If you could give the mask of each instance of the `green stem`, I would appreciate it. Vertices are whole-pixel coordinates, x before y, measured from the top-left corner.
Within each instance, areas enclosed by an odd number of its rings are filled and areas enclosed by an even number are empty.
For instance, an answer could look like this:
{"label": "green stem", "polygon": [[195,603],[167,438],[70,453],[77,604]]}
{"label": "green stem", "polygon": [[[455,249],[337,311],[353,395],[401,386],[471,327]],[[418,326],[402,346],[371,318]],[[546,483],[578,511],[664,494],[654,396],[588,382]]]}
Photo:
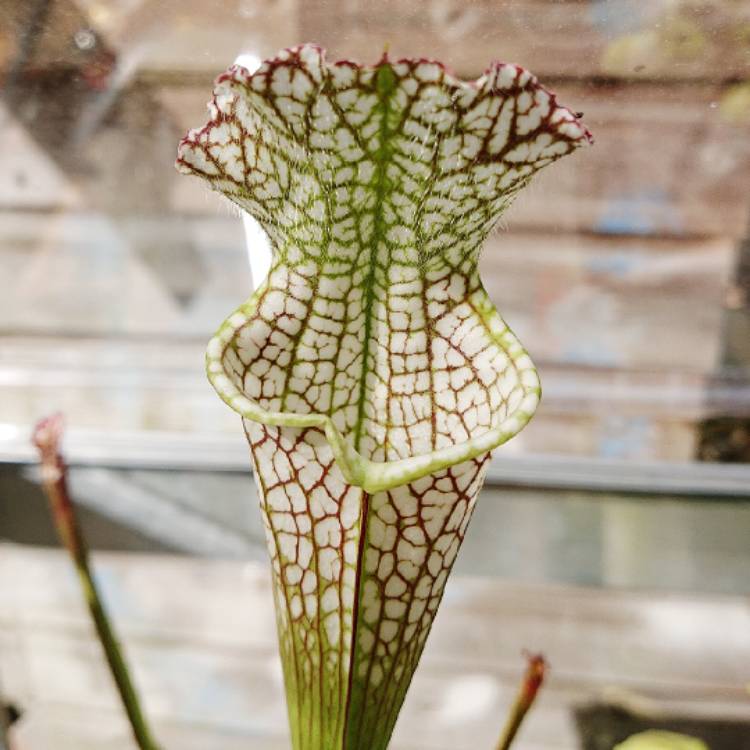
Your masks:
{"label": "green stem", "polygon": [[40,421],[34,432],[33,440],[40,453],[44,488],[48,498],[57,531],[74,564],[95,629],[123,704],[136,741],[140,750],[158,750],[158,746],[153,739],[142,710],[117,638],[111,624],[90,568],[88,549],[77,518],[67,487],[66,467],[59,449],[63,428],[62,417],[58,414]]}
{"label": "green stem", "polygon": [[510,710],[507,721],[500,738],[496,746],[496,750],[509,750],[526,715],[533,704],[545,677],[547,666],[545,659],[540,655],[528,655],[528,667],[513,705]]}

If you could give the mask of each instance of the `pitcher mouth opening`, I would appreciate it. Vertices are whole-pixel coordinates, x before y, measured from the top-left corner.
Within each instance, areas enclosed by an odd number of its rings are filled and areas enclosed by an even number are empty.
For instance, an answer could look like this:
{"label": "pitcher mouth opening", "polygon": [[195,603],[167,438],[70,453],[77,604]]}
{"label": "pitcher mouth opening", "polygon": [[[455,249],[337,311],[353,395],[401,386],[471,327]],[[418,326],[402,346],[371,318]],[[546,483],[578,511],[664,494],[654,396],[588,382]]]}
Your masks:
{"label": "pitcher mouth opening", "polygon": [[247,394],[244,387],[244,372],[239,349],[248,347],[248,338],[242,334],[256,317],[257,304],[255,295],[226,320],[209,343],[206,354],[206,370],[210,382],[224,402],[245,419],[263,424],[301,428],[316,427],[323,431],[346,481],[370,493],[388,490],[481,455],[504,443],[518,433],[530,420],[539,404],[541,389],[537,372],[529,356],[492,306],[486,302],[482,314],[488,331],[504,354],[509,357],[516,380],[513,401],[492,415],[492,422],[487,429],[479,429],[467,439],[436,449],[393,460],[373,460],[354,447],[351,433],[342,432],[333,415],[313,412],[294,412],[269,409]]}

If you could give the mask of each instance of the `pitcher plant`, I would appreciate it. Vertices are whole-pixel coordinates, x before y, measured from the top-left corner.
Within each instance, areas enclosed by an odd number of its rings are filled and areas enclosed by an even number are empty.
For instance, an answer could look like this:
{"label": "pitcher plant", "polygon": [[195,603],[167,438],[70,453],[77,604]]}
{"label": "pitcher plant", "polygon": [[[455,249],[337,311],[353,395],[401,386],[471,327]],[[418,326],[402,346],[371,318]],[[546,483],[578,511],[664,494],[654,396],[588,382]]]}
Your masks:
{"label": "pitcher plant", "polygon": [[373,65],[326,61],[323,49],[307,44],[283,51],[252,73],[236,64],[217,79],[206,126],[190,131],[179,146],[177,169],[200,177],[258,220],[270,239],[273,260],[267,278],[223,324],[207,347],[207,376],[222,399],[244,419],[272,565],[277,624],[294,750],[382,750],[388,743],[484,479],[491,450],[519,432],[531,418],[540,399],[540,382],[531,359],[490,301],[477,271],[482,244],[512,200],[538,170],[592,140],[588,130],[533,75],[516,65],[495,63],[476,81],[462,82],[438,62],[422,59],[381,60]]}

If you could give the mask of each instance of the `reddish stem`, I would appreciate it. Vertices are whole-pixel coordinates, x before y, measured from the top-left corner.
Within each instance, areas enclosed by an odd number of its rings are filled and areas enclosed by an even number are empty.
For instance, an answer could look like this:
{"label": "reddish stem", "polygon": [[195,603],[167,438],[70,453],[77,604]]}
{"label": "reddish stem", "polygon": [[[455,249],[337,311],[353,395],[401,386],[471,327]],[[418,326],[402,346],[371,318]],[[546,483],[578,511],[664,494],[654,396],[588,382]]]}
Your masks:
{"label": "reddish stem", "polygon": [[56,414],[39,421],[33,433],[32,440],[40,455],[43,482],[58,533],[75,566],[92,619],[138,746],[142,750],[157,750],[157,745],[153,740],[140,706],[137,694],[130,677],[128,669],[90,569],[88,550],[68,491],[66,466],[60,451],[60,444],[64,428],[62,415]]}
{"label": "reddish stem", "polygon": [[513,705],[510,710],[507,721],[495,750],[508,750],[511,746],[526,715],[532,706],[539,690],[545,678],[548,665],[542,654],[526,654],[528,665],[517,695]]}

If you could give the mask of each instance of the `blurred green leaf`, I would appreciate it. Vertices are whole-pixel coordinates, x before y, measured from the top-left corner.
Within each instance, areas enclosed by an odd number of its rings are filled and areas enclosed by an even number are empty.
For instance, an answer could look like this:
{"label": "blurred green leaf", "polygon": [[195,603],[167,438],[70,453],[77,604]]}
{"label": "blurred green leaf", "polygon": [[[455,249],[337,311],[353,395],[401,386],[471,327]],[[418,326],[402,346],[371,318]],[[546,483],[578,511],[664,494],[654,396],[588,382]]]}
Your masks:
{"label": "blurred green leaf", "polygon": [[616,746],[615,750],[709,750],[708,746],[701,740],[684,735],[665,731],[647,731],[629,737],[626,741]]}

